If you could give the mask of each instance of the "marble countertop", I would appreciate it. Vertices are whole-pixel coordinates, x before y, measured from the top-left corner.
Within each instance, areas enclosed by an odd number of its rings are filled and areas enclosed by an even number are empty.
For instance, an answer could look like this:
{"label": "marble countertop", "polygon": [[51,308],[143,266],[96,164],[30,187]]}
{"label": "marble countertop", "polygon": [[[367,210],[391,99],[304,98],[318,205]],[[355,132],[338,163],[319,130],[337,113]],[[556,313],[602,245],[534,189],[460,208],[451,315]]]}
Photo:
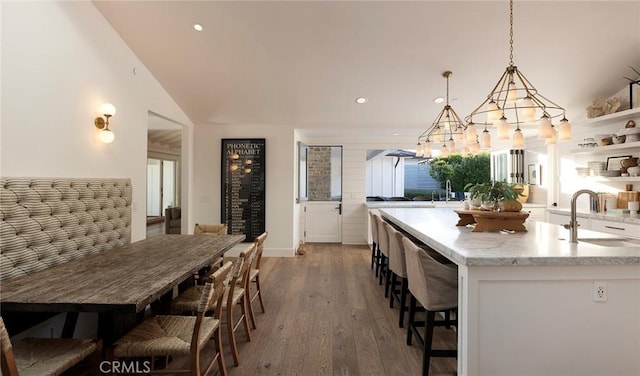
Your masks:
{"label": "marble countertop", "polygon": [[[585,242],[569,243],[569,231],[557,225],[544,222],[527,220],[525,226],[529,232],[517,232],[513,234],[504,234],[500,232],[472,232],[471,228],[456,225],[458,217],[453,208],[381,208],[381,214],[418,239],[460,265],[475,266],[507,266],[511,265],[532,266],[608,265],[631,264],[640,264],[640,242],[636,240],[638,247],[617,247],[601,246]],[[619,239],[620,236],[580,229],[578,233],[578,239]]]}
{"label": "marble countertop", "polygon": [[[459,209],[464,206],[464,201],[424,201],[366,201],[366,206],[371,209],[384,208],[426,208],[445,207]],[[525,203],[522,208],[543,208],[547,205],[541,204]]]}
{"label": "marble countertop", "polygon": [[[604,212],[600,213],[594,212],[582,212],[578,211],[576,214],[577,217],[587,218],[591,218],[610,221],[615,222],[627,223],[640,224],[640,215],[636,214],[635,215],[629,214],[612,214]],[[570,209],[556,208],[549,208],[546,210],[550,213],[570,216]]]}

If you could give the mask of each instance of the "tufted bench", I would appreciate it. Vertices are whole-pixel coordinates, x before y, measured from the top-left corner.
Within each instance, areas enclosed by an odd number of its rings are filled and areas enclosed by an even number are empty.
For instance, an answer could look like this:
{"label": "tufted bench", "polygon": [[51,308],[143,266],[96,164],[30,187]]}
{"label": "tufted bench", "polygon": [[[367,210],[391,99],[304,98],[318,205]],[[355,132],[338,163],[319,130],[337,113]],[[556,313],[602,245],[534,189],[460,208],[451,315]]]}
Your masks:
{"label": "tufted bench", "polygon": [[18,277],[63,263],[130,243],[131,239],[131,215],[132,189],[130,179],[66,178],[43,178],[1,177],[0,182],[0,280]]}

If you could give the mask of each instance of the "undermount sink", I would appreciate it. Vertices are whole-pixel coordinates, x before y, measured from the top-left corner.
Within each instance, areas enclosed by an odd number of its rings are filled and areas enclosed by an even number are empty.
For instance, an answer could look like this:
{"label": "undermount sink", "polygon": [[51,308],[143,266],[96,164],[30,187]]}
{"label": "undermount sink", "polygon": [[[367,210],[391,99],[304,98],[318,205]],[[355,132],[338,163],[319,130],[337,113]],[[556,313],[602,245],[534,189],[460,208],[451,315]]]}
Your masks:
{"label": "undermount sink", "polygon": [[579,244],[581,242],[588,243],[600,246],[609,247],[640,247],[640,240],[636,240],[619,238],[614,238],[602,239],[604,238],[596,239],[579,239],[578,240]]}

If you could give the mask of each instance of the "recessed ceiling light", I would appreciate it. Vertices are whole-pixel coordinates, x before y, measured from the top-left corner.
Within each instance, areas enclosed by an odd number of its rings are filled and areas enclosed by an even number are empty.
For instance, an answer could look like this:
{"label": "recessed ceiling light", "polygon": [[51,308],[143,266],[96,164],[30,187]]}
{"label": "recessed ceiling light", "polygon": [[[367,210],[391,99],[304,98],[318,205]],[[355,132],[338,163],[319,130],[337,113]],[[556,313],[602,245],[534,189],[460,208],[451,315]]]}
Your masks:
{"label": "recessed ceiling light", "polygon": [[398,136],[400,134],[396,132],[396,133],[391,134],[394,136]]}
{"label": "recessed ceiling light", "polygon": [[355,102],[359,104],[363,104],[367,102],[367,98],[363,97],[359,97],[355,99]]}
{"label": "recessed ceiling light", "polygon": [[433,101],[435,103],[440,104],[438,103],[443,103],[444,101],[444,97],[439,96],[439,97],[434,98]]}
{"label": "recessed ceiling light", "polygon": [[200,24],[197,23],[193,25],[193,28],[197,31],[201,31],[203,30],[203,26]]}

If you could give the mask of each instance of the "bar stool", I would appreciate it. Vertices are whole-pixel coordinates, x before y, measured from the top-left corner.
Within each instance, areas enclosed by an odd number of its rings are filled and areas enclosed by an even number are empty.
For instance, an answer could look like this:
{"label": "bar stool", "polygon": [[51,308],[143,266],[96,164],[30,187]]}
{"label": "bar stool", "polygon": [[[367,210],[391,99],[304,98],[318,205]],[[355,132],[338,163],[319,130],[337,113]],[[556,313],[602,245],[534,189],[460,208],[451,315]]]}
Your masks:
{"label": "bar stool", "polygon": [[[385,280],[385,286],[386,288],[386,280],[388,277],[388,266],[387,262],[388,258],[388,235],[382,224],[386,222],[380,215],[375,215],[378,233],[378,248],[380,252],[379,267],[378,280],[379,278],[379,285],[382,285],[383,281],[383,277]],[[383,296],[388,297],[388,289],[385,288],[385,295]]]}
{"label": "bar stool", "polygon": [[[398,301],[399,305],[399,327],[402,328],[404,323],[404,314],[407,309],[406,300],[408,289],[406,266],[404,247],[402,240],[405,236],[386,221],[383,224],[387,232],[389,244],[389,255],[388,264],[391,277],[387,279],[387,285],[390,286],[389,306],[393,309],[394,300]],[[398,290],[398,285],[400,285]]]}
{"label": "bar stool", "polygon": [[[424,347],[422,375],[427,376],[431,357],[457,357],[457,350],[432,349],[433,331],[434,326],[444,326],[457,325],[457,318],[453,322],[449,319],[435,321],[435,315],[438,311],[445,313],[457,308],[457,298],[458,273],[455,265],[441,263],[432,258],[429,253],[407,238],[403,238],[406,261],[408,285],[410,296],[409,313],[407,335],[407,346],[412,344],[412,335],[415,335]],[[426,312],[426,321],[415,321],[418,302]],[[425,326],[424,338],[420,336],[417,327]]]}
{"label": "bar stool", "polygon": [[371,269],[374,270],[375,265],[375,276],[378,276],[379,268],[380,250],[379,252],[378,243],[379,238],[378,235],[378,228],[377,223],[374,216],[380,216],[369,211],[371,230],[372,239],[371,256]]}

